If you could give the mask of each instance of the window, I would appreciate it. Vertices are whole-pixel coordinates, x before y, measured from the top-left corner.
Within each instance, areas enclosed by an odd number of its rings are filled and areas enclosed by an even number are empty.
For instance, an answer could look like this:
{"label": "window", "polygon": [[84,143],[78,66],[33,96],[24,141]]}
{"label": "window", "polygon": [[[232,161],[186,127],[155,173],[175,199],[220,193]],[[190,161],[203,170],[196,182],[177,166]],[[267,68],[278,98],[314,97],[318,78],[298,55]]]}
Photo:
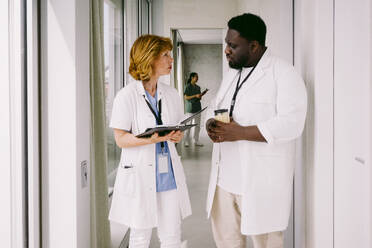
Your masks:
{"label": "window", "polygon": [[138,31],[139,35],[148,34],[152,33],[151,32],[151,24],[150,20],[151,16],[151,10],[150,1],[148,0],[139,0],[138,3],[139,12],[138,16],[139,22],[138,28],[140,29]]}
{"label": "window", "polygon": [[117,91],[123,87],[124,63],[124,50],[123,27],[123,2],[120,0],[106,0],[104,3],[104,42],[105,64],[105,86],[106,108],[106,124],[108,164],[107,174],[108,176],[108,183],[111,188],[114,183],[116,171],[120,158],[121,151],[116,145],[114,138],[112,129],[108,127],[111,115],[113,101]]}

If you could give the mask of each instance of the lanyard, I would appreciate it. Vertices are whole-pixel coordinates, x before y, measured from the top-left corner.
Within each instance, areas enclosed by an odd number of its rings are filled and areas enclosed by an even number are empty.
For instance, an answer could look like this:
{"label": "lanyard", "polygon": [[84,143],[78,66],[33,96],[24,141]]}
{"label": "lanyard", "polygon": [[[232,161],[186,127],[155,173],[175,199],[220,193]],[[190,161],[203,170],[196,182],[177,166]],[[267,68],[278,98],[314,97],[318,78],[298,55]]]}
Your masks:
{"label": "lanyard", "polygon": [[156,113],[149,102],[145,99],[146,102],[149,108],[154,116],[156,120],[157,125],[163,125],[163,123],[161,117],[161,100],[160,98],[159,102],[158,106],[159,104],[158,116]]}
{"label": "lanyard", "polygon": [[234,109],[237,95],[242,86],[247,80],[253,72],[257,65],[257,63],[253,68],[243,80],[240,84],[241,74],[242,70],[240,70],[239,75],[239,76],[236,87],[231,103],[229,116],[232,117],[232,116]]}
{"label": "lanyard", "polygon": [[[159,102],[158,106],[159,104],[158,116],[155,111],[151,105],[146,99],[144,95],[145,102],[147,103],[147,105],[151,111],[154,116],[156,120],[157,125],[163,125],[163,123],[161,117],[162,108],[161,105],[161,100],[160,98]],[[161,142],[161,146],[163,152],[164,149],[164,142]]]}

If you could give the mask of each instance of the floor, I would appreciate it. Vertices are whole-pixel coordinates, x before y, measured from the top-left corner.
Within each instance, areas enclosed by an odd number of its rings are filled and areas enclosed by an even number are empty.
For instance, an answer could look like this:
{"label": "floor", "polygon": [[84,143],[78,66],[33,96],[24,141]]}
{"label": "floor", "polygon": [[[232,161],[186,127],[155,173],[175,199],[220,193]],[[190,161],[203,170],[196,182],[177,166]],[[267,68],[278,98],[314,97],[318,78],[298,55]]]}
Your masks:
{"label": "floor", "polygon": [[[212,144],[206,137],[202,137],[201,142],[205,145],[202,147],[197,147],[192,144],[188,147],[185,147],[181,144],[176,147],[182,159],[183,164],[192,205],[192,215],[184,220],[182,226],[182,232],[183,240],[187,240],[188,246],[189,248],[194,247],[212,248],[216,247],[214,243],[210,223],[206,216],[205,208],[210,169],[211,161],[210,163],[212,148]],[[159,244],[156,231],[154,230],[150,247],[152,248],[159,247]]]}

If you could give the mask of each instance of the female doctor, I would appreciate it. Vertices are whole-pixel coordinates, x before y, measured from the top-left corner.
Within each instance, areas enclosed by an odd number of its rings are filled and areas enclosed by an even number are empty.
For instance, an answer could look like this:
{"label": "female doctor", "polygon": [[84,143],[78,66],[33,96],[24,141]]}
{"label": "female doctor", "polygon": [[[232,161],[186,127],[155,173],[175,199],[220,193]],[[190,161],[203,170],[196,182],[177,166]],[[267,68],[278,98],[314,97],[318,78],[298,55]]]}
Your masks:
{"label": "female doctor", "polygon": [[131,230],[129,248],[149,247],[153,227],[158,227],[158,235],[162,248],[181,248],[181,219],[191,214],[191,207],[182,165],[174,144],[181,141],[183,133],[179,131],[170,133],[162,137],[155,134],[148,138],[137,138],[136,136],[150,127],[163,124],[174,124],[181,120],[183,113],[181,101],[176,89],[158,82],[159,76],[170,74],[173,60],[171,56],[172,43],[169,38],[165,38],[153,35],[145,35],[138,38],[134,43],[130,52],[130,63],[129,72],[136,81],[128,85],[118,92],[114,101],[110,126],[114,131],[116,144],[122,148],[121,159],[116,178],[112,203],[109,216],[110,220],[129,226]]}

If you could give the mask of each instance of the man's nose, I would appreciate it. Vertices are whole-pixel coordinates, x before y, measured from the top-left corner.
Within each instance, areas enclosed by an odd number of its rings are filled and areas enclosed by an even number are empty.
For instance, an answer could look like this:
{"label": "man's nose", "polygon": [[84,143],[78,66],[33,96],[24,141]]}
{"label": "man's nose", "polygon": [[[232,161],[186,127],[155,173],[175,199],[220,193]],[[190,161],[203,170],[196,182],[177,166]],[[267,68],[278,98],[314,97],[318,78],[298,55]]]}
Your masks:
{"label": "man's nose", "polygon": [[229,47],[227,46],[226,46],[224,51],[226,55],[229,54],[231,54],[231,51]]}

